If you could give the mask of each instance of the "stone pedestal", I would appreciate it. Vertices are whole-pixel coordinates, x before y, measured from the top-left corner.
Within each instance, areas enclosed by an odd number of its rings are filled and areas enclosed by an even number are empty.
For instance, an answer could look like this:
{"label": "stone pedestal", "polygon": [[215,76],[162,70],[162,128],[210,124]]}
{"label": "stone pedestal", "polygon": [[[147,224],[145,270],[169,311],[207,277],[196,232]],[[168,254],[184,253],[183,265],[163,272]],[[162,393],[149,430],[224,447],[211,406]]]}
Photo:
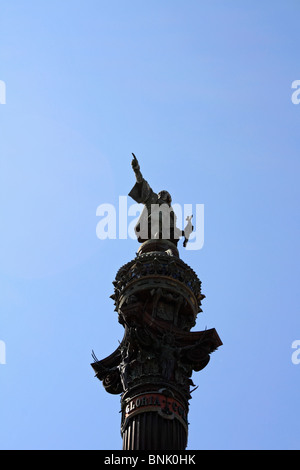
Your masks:
{"label": "stone pedestal", "polygon": [[211,355],[222,343],[215,329],[196,332],[189,331],[195,324],[197,315],[201,311],[201,302],[205,296],[201,294],[201,283],[194,271],[180,259],[177,248],[173,243],[163,240],[148,240],[140,246],[136,258],[125,265],[118,271],[114,283],[114,293],[111,297],[114,301],[119,321],[124,327],[124,337],[118,348],[108,357],[100,361],[95,357],[95,361],[92,365],[97,377],[102,381],[107,392],[121,395],[121,431],[123,439],[123,450],[184,450],[187,444],[188,430],[188,415],[190,391],[194,385],[191,378],[193,371],[201,371],[208,363]]}

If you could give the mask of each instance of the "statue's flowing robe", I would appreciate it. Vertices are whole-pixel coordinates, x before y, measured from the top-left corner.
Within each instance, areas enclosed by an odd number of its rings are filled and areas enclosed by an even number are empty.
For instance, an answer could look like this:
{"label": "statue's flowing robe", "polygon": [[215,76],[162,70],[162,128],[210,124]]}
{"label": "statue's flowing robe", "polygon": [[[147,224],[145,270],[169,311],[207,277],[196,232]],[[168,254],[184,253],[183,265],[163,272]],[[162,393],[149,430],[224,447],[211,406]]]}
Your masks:
{"label": "statue's flowing robe", "polygon": [[136,183],[128,195],[138,203],[143,203],[145,207],[144,208],[135,227],[135,231],[138,241],[142,243],[148,239],[155,238],[167,239],[172,241],[177,244],[178,240],[182,235],[182,231],[176,227],[176,216],[172,208],[163,201],[158,196],[151,188],[147,181],[143,179],[141,183]]}

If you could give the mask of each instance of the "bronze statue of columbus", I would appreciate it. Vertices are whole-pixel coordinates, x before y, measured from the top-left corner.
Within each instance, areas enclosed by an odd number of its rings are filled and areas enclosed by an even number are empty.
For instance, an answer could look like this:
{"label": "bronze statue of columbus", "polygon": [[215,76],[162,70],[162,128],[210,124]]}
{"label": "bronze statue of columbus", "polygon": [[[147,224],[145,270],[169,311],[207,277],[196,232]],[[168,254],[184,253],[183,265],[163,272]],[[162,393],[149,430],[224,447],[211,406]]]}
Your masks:
{"label": "bronze statue of columbus", "polygon": [[179,240],[183,235],[185,237],[183,247],[187,244],[189,237],[193,230],[191,222],[192,215],[187,217],[188,222],[184,230],[180,230],[176,224],[177,218],[171,205],[172,199],[170,194],[167,190],[162,190],[157,194],[153,191],[148,182],[143,178],[138,161],[135,155],[132,152],[133,158],[131,164],[136,177],[136,183],[128,195],[138,203],[144,203],[144,208],[135,227],[135,231],[138,241],[142,243],[150,239],[163,239],[174,243],[176,247]]}

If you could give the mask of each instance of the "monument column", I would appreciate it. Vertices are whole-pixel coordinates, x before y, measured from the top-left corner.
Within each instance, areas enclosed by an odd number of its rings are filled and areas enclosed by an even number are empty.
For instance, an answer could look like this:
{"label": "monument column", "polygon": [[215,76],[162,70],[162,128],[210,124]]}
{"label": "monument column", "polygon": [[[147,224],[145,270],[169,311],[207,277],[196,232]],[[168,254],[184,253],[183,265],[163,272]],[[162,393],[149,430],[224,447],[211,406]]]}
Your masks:
{"label": "monument column", "polygon": [[[180,259],[177,247],[173,237],[162,239],[159,235],[156,239],[140,240],[141,244],[135,258],[120,268],[113,283],[114,291],[112,296],[119,321],[124,326],[124,337],[118,348],[109,356],[99,361],[94,354],[92,366],[98,379],[102,381],[103,385],[108,393],[121,395],[121,433],[123,440],[123,450],[183,450],[187,447],[189,402],[192,390],[195,386],[192,380],[192,371],[199,371],[206,367],[210,359],[210,354],[218,348],[222,343],[215,329],[211,329],[195,332],[190,329],[195,326],[197,315],[201,311],[201,303],[205,296],[201,292],[201,283],[193,269]],[[147,198],[156,196],[144,189],[143,197]],[[187,242],[189,231],[185,235],[184,247]],[[143,184],[142,176],[136,184]],[[137,167],[135,160],[133,166]]]}

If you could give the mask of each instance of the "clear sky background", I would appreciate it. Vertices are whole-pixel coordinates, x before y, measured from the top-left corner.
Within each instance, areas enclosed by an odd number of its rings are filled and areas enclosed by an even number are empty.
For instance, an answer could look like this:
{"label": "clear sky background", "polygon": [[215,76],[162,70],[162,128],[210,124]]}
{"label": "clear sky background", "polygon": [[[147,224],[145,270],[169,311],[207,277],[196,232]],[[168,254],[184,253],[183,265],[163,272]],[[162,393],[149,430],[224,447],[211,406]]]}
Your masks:
{"label": "clear sky background", "polygon": [[193,375],[194,384],[199,385],[190,403],[188,449],[300,449],[299,412],[300,365],[292,364],[292,343],[300,338],[299,293],[299,182],[300,106],[292,103],[292,81],[299,79],[300,1],[192,0],[112,1],[92,0],[78,1],[0,0],[0,79],[6,82],[6,105],[0,105],[0,338],[6,345],[6,365],[0,365],[0,449],[120,449],[120,397],[107,394],[90,367],[92,348],[100,360],[115,350],[123,336],[123,327],[119,325],[111,298],[114,277],[120,266],[134,258],[139,245],[135,240],[98,240],[96,208],[105,202],[118,206],[119,195],[127,195],[135,181],[131,166],[131,151],[139,158],[142,172],[155,191],[166,188],[178,204],[205,204],[205,241],[202,250],[185,251],[180,241],[180,256],[199,274],[205,299],[195,329],[216,328],[224,344],[213,354],[207,368]]}

